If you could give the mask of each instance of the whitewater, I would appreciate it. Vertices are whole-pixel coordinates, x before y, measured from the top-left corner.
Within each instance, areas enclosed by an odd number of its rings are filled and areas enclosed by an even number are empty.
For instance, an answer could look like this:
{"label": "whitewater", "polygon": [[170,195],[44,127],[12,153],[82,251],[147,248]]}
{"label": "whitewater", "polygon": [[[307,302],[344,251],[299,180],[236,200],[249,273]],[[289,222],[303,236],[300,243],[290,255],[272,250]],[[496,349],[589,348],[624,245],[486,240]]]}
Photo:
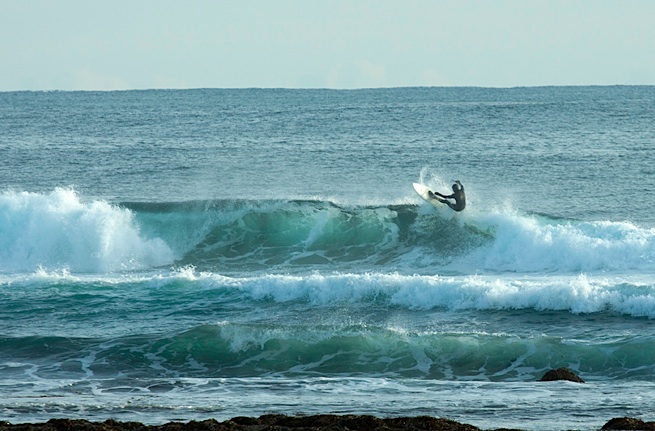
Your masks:
{"label": "whitewater", "polygon": [[[630,416],[648,419],[655,395],[655,206],[651,195],[655,190],[655,90],[651,87],[558,87],[513,89],[423,88],[342,91],[318,90],[207,90],[107,92],[0,93],[0,150],[5,161],[0,171],[0,380],[0,419],[15,423],[41,421],[56,417],[132,420],[156,423],[266,414],[363,413],[381,416],[424,415],[441,416],[479,426],[543,430],[596,429],[613,417]],[[411,189],[414,181],[445,192],[456,178],[465,184],[469,206],[461,214],[427,204]],[[586,384],[536,382],[547,370],[566,366],[584,378]]]}

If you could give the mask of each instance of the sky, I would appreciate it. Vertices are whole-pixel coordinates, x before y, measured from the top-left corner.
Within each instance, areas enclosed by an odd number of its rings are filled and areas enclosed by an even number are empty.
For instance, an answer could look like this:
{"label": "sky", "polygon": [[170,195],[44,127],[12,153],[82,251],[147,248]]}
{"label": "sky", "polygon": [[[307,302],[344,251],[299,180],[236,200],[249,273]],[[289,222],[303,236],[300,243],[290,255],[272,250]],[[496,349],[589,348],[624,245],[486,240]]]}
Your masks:
{"label": "sky", "polygon": [[417,86],[466,86],[501,87],[564,85],[655,85],[655,0],[233,0],[0,0],[0,91],[33,90],[112,90],[169,88],[332,88],[341,89]]}

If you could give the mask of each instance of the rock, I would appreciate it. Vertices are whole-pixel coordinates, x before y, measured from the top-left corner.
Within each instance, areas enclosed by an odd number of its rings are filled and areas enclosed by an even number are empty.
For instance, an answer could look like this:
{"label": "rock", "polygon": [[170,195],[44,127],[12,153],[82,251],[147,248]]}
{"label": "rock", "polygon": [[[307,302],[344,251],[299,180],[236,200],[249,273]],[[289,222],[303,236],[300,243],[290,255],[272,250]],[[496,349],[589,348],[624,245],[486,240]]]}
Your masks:
{"label": "rock", "polygon": [[417,431],[437,430],[442,431],[480,431],[479,428],[466,424],[447,419],[424,416],[417,417],[410,417],[392,418],[384,419],[385,424],[390,430]]}
{"label": "rock", "polygon": [[551,370],[545,373],[543,377],[539,381],[547,381],[566,380],[578,383],[585,383],[585,381],[578,376],[567,368],[558,368],[560,369]]}
{"label": "rock", "polygon": [[89,421],[80,419],[76,420],[68,419],[51,419],[45,424],[48,426],[57,431],[93,431],[97,429],[97,425]]}
{"label": "rock", "polygon": [[249,426],[259,425],[260,421],[256,418],[239,416],[240,417],[235,417],[230,420],[232,422],[236,424],[236,425]]}
{"label": "rock", "polygon": [[119,430],[124,431],[143,431],[146,426],[139,422],[119,422],[114,419],[108,419],[103,423],[104,427],[102,429],[109,431]]}
{"label": "rock", "polygon": [[290,416],[274,414],[261,416],[257,418],[245,417],[235,417],[224,422],[218,422],[212,419],[201,421],[191,421],[187,423],[171,422],[160,425],[147,425],[137,422],[121,422],[111,419],[98,423],[77,419],[52,419],[46,423],[13,425],[7,422],[0,421],[0,431],[361,431],[481,431],[474,426],[446,419],[425,416],[415,417],[380,418],[369,415],[345,415],[323,414],[304,416]]}
{"label": "rock", "polygon": [[644,422],[643,420],[632,418],[624,417],[622,418],[616,418],[612,419],[605,424],[602,428],[602,430],[655,430],[655,422]]}

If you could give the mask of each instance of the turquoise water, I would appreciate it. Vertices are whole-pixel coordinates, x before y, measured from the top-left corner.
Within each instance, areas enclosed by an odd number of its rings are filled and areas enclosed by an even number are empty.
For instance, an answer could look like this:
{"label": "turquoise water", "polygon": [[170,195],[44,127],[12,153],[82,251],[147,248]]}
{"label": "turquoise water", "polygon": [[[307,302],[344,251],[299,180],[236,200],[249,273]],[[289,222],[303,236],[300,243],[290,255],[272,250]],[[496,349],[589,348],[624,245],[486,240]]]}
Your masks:
{"label": "turquoise water", "polygon": [[[417,88],[343,91],[319,90],[224,90],[0,93],[0,326],[0,419],[18,423],[61,417],[132,420],[150,423],[272,413],[363,413],[388,416],[428,414],[463,421],[484,428],[597,429],[613,416],[649,417],[655,385],[655,200],[655,126],[655,87],[502,88]],[[463,181],[469,205],[461,214],[428,205],[411,189],[414,181],[445,193],[455,178]],[[535,383],[547,369],[569,366],[588,383]]]}

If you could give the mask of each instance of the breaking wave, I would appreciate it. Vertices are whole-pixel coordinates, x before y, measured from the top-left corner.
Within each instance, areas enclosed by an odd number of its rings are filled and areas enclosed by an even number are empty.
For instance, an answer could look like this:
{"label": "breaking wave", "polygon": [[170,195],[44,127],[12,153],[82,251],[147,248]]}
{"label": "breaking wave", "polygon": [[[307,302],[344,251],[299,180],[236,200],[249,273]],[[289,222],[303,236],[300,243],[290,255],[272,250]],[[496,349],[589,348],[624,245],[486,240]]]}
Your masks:
{"label": "breaking wave", "polygon": [[228,274],[251,272],[287,273],[312,271],[365,272],[399,272],[405,274],[468,274],[482,272],[543,273],[609,272],[652,272],[655,268],[655,229],[644,228],[627,222],[563,220],[512,211],[452,214],[438,211],[426,205],[407,204],[387,205],[338,205],[329,201],[316,200],[269,201],[225,200],[159,203],[110,203],[103,200],[85,200],[71,189],[58,189],[50,193],[6,192],[0,195],[0,272],[29,272],[42,268],[53,270],[65,268],[73,272],[90,273],[118,272],[190,265],[200,270]]}

